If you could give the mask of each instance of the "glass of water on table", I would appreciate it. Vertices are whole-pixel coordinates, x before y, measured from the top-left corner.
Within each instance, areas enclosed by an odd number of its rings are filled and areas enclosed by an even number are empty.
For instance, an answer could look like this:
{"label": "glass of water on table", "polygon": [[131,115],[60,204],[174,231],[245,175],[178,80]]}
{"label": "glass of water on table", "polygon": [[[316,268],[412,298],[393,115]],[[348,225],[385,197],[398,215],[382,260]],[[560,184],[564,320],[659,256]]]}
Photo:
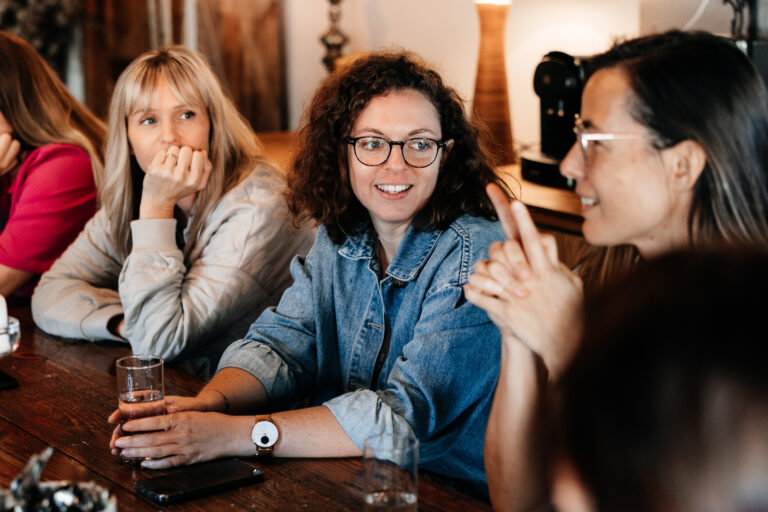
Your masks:
{"label": "glass of water on table", "polygon": [[[158,356],[146,354],[138,354],[119,359],[116,363],[116,371],[119,400],[119,407],[121,418],[121,424],[131,420],[151,416],[165,414],[163,359]],[[143,457],[120,457],[123,462],[135,465],[140,465],[142,461],[150,459]],[[123,435],[131,435],[132,433],[121,430]]]}
{"label": "glass of water on table", "polygon": [[364,509],[369,512],[384,511],[416,512],[418,492],[418,441],[409,433],[394,433],[370,437],[364,441],[363,459],[364,479]]}

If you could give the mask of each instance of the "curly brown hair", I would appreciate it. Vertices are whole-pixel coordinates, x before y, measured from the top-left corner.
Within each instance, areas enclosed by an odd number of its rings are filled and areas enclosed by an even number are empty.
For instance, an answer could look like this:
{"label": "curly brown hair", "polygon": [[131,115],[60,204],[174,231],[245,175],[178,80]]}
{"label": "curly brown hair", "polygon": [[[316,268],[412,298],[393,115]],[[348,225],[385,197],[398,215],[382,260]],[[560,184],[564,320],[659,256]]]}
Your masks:
{"label": "curly brown hair", "polygon": [[372,98],[397,90],[412,89],[421,93],[433,103],[439,115],[443,140],[453,139],[453,146],[447,154],[440,170],[435,190],[427,203],[414,219],[414,227],[419,230],[445,229],[458,217],[465,214],[496,220],[494,209],[484,190],[488,183],[495,182],[512,198],[512,193],[494,170],[492,160],[485,148],[485,131],[465,115],[463,102],[455,90],[445,85],[440,76],[412,54],[404,52],[378,52],[359,59],[329,76],[319,88],[305,113],[299,134],[300,148],[287,178],[286,201],[296,224],[311,219],[325,226],[331,240],[338,244],[359,225],[361,219],[368,218],[368,212],[355,196],[351,188],[347,162],[349,147],[345,141],[359,115]]}

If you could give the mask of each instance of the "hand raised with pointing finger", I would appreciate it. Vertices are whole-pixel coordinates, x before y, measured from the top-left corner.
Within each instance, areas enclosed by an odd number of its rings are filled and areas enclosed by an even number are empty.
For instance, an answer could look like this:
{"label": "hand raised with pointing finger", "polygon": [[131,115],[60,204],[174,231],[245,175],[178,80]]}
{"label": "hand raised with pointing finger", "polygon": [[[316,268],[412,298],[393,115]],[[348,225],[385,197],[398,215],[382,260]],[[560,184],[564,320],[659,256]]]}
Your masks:
{"label": "hand raised with pointing finger", "polygon": [[500,198],[489,185],[489,193],[506,233],[516,237],[491,247],[491,260],[478,262],[465,290],[466,299],[486,310],[505,338],[515,338],[541,356],[552,377],[557,378],[568,363],[576,348],[580,336],[582,291],[582,281],[558,260],[555,239],[548,235],[540,235],[524,205],[518,201],[510,203]]}
{"label": "hand raised with pointing finger", "polygon": [[184,199],[189,197],[204,189],[210,176],[212,164],[208,158],[206,151],[198,151],[186,146],[179,147],[173,146],[160,151],[156,154],[145,173],[140,210],[140,218],[172,218],[174,206]]}

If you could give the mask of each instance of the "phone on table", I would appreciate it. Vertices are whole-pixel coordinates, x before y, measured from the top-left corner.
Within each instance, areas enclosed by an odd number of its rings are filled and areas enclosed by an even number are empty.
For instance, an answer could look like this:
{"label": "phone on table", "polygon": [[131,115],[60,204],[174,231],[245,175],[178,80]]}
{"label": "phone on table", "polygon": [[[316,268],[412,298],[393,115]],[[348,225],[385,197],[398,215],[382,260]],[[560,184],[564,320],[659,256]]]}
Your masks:
{"label": "phone on table", "polygon": [[134,488],[142,495],[160,504],[172,504],[185,500],[207,496],[219,492],[240,487],[263,480],[264,476],[262,470],[238,459],[224,459],[180,468],[166,475],[137,480]]}
{"label": "phone on table", "polygon": [[0,370],[0,390],[6,390],[13,389],[18,387],[18,381],[6,373]]}

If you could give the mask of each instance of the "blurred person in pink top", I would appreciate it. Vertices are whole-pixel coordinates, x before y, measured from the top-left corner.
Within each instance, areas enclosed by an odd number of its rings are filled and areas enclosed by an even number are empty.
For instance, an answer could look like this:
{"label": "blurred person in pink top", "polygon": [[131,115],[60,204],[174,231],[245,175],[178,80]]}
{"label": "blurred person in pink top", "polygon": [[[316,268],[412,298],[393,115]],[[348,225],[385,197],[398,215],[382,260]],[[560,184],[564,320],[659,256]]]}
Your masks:
{"label": "blurred person in pink top", "polygon": [[97,205],[97,185],[103,172],[102,153],[105,131],[103,123],[73,97],[53,71],[28,43],[13,35],[0,31],[0,108],[0,294],[30,296],[40,274],[47,270],[79,233],[95,212]]}

